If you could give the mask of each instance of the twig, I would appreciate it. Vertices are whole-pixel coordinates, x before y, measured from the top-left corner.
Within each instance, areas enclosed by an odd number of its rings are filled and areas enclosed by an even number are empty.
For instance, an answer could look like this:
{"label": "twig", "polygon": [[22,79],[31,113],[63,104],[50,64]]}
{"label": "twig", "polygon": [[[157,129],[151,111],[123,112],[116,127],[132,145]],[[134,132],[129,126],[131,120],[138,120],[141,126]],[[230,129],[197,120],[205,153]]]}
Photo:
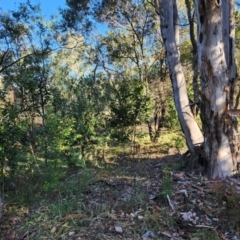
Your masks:
{"label": "twig", "polygon": [[195,227],[201,228],[205,228],[214,229],[214,227],[205,225],[195,225]]}
{"label": "twig", "polygon": [[173,210],[175,210],[175,208],[168,194],[166,196],[168,200],[168,202],[170,206],[172,209]]}
{"label": "twig", "polygon": [[164,232],[163,232],[161,232],[159,233],[169,238],[173,237],[168,233]]}

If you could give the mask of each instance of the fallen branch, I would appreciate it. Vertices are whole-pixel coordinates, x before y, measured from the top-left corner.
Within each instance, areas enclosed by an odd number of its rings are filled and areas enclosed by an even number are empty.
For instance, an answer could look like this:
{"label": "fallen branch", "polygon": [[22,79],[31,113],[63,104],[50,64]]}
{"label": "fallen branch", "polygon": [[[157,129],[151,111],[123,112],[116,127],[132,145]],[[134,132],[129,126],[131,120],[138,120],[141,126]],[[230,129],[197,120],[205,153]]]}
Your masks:
{"label": "fallen branch", "polygon": [[166,196],[168,200],[168,202],[170,206],[172,209],[173,210],[175,210],[175,208],[172,201],[171,200],[168,194]]}

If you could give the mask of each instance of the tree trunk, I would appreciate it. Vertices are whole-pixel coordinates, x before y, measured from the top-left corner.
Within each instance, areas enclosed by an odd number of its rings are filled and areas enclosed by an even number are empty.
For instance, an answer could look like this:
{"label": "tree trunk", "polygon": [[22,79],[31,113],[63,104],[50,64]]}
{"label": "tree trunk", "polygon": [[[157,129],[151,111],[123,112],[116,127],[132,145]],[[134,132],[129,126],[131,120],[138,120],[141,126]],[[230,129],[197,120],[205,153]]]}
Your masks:
{"label": "tree trunk", "polygon": [[198,92],[199,88],[199,84],[198,82],[199,78],[198,63],[198,58],[197,53],[198,55],[197,48],[197,43],[195,35],[194,20],[194,14],[192,14],[192,7],[191,0],[185,0],[185,4],[187,9],[187,14],[189,25],[189,30],[190,38],[192,46],[192,51],[193,57],[192,61],[193,77],[192,83],[194,95],[194,99],[193,101],[194,103],[192,107],[193,116],[196,118],[198,113],[199,93]]}
{"label": "tree trunk", "polygon": [[235,84],[236,74],[236,69],[234,51],[235,46],[234,37],[234,0],[226,0],[222,1],[218,0],[195,0],[195,9],[197,17],[198,33],[198,61],[201,77],[201,88],[200,95],[202,100],[201,109],[201,113],[204,135],[204,150],[207,163],[207,171],[210,177],[215,178],[224,178],[231,175],[236,169],[239,158],[237,143],[238,139],[236,118],[226,111],[233,108],[233,92]]}
{"label": "tree trunk", "polygon": [[169,70],[174,94],[174,99],[177,112],[181,127],[186,139],[187,145],[191,153],[195,153],[194,146],[203,144],[203,136],[198,125],[194,118],[189,105],[189,101],[187,93],[186,84],[182,68],[180,61],[179,44],[179,24],[177,8],[176,4],[176,0],[156,0],[155,3],[156,11],[160,14],[161,30],[162,38],[164,42]]}

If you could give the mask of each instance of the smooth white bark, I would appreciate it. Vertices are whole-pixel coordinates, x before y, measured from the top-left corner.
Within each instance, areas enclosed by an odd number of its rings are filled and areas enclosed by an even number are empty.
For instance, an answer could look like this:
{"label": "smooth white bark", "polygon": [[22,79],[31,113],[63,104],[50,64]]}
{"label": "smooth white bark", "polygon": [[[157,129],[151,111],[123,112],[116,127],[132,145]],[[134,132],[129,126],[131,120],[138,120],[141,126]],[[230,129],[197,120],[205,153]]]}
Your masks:
{"label": "smooth white bark", "polygon": [[181,64],[180,60],[179,45],[179,24],[176,0],[159,0],[156,4],[157,12],[159,12],[160,18],[162,39],[163,39],[165,47],[167,60],[171,78],[174,95],[174,99],[176,108],[178,113],[178,117],[184,134],[186,138],[186,141],[189,149],[193,154],[195,151],[194,146],[202,144],[203,140],[203,136],[201,131],[192,113],[189,105],[189,101],[186,87],[186,83]]}

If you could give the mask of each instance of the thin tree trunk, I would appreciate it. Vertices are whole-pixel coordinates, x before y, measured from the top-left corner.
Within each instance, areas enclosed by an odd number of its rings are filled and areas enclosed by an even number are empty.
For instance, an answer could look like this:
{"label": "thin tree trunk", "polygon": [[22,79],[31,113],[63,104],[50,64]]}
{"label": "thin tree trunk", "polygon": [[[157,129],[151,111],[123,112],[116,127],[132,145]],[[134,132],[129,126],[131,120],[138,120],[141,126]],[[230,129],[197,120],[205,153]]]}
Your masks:
{"label": "thin tree trunk", "polygon": [[198,60],[201,76],[201,87],[202,91],[200,91],[202,100],[201,108],[201,112],[204,134],[204,151],[208,166],[207,170],[210,177],[215,178],[224,178],[232,174],[236,170],[239,159],[237,152],[238,151],[237,140],[237,122],[235,117],[228,114],[227,110],[233,108],[233,92],[235,84],[236,75],[236,71],[234,51],[234,0],[228,0],[220,1],[214,0],[195,0],[195,9],[197,14],[198,34]]}
{"label": "thin tree trunk", "polygon": [[193,78],[192,84],[193,88],[194,96],[194,104],[192,108],[192,111],[195,118],[196,119],[198,111],[199,96],[198,92],[199,88],[198,77],[199,77],[198,64],[198,58],[197,45],[197,41],[195,36],[194,23],[194,18],[192,14],[191,0],[185,0],[185,4],[187,8],[187,13],[189,25],[190,41],[191,39],[192,49],[193,58],[192,60]]}
{"label": "thin tree trunk", "polygon": [[194,118],[189,105],[189,100],[188,98],[185,79],[180,61],[179,44],[179,24],[177,8],[176,4],[176,0],[156,0],[155,3],[156,9],[160,16],[161,26],[160,24],[161,30],[162,38],[164,42],[170,75],[171,80],[174,94],[174,99],[176,108],[178,113],[178,117],[184,134],[186,139],[187,145],[191,153],[195,153],[194,146],[203,144],[203,136],[198,125]]}

